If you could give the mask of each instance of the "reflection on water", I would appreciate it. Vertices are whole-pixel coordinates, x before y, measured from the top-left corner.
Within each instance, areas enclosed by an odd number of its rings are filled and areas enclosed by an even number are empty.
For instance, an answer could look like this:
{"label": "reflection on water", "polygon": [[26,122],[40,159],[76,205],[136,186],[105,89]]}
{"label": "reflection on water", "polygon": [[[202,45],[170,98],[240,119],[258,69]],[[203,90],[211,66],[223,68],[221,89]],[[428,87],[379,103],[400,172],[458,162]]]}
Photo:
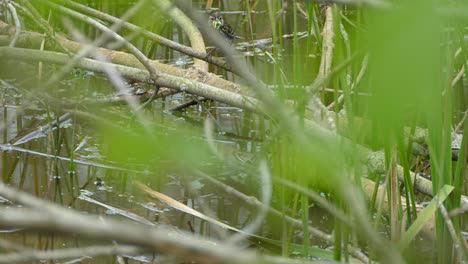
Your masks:
{"label": "reflection on water", "polygon": [[[104,77],[85,71],[76,70],[56,87],[46,87],[37,95],[31,95],[38,81],[31,78],[22,78],[15,72],[2,71],[0,86],[2,105],[0,112],[3,119],[0,129],[2,136],[0,147],[1,159],[0,165],[3,181],[35,195],[81,211],[116,218],[123,218],[149,225],[163,223],[177,228],[215,237],[219,235],[215,227],[207,222],[181,212],[157,200],[148,199],[134,183],[141,182],[197,210],[202,211],[236,228],[241,228],[255,217],[255,212],[250,211],[243,202],[192,173],[189,169],[194,164],[186,164],[187,168],[182,167],[180,161],[168,160],[141,159],[125,152],[126,161],[112,159],[107,152],[110,147],[104,140],[107,136],[97,126],[104,124],[117,129],[130,128],[134,125],[135,117],[127,108],[121,94],[116,93]],[[151,129],[170,133],[183,129],[191,132],[190,136],[215,148],[211,156],[205,159],[201,167],[212,176],[249,195],[258,196],[259,183],[257,175],[248,175],[238,168],[239,164],[250,166],[263,157],[269,158],[263,142],[270,137],[273,129],[269,121],[263,117],[248,113],[240,109],[207,101],[180,111],[169,111],[194,98],[185,94],[177,94],[161,100],[154,101],[142,110],[151,123]],[[283,42],[285,50],[274,49],[277,44],[270,37],[271,31],[266,21],[266,8],[262,3],[257,6],[257,12],[251,13],[249,18],[257,21],[251,29],[243,22],[248,14],[232,1],[227,1],[224,9],[240,11],[225,13],[225,18],[245,40],[235,46],[256,68],[262,78],[274,80],[271,68],[276,61],[271,54],[278,52],[274,57],[282,59],[286,66],[293,59],[291,43]],[[66,247],[70,245],[87,246],[88,242],[49,235],[33,235],[16,230],[0,230],[0,236],[34,248],[42,249]],[[193,61],[185,56],[166,52],[160,47],[150,52],[157,59],[179,67],[187,68]],[[319,226],[323,225],[327,231],[332,230],[325,212],[317,211],[312,220]],[[21,69],[23,76],[36,76],[36,66],[27,65],[13,66],[13,62],[5,62],[13,68]],[[270,237],[279,238],[280,234],[275,231],[281,223],[276,226],[264,225],[258,233]],[[213,122],[213,133],[209,138],[204,130],[205,118]],[[144,94],[148,87],[137,87],[129,85],[129,93]],[[290,68],[281,69],[282,78],[288,79],[291,75]],[[44,72],[50,74],[56,70],[55,66],[44,65]],[[180,32],[175,28],[168,34],[176,40]],[[119,10],[126,7],[121,3],[107,8]],[[0,201],[1,207],[15,206],[6,201]],[[227,79],[235,77],[220,70]],[[299,39],[305,38],[308,34],[300,34]],[[97,9],[107,9],[105,4]],[[312,63],[317,62],[317,58],[311,58]],[[117,145],[125,142],[112,142]],[[233,164],[229,158],[238,162]]]}
{"label": "reflection on water", "polygon": [[[200,232],[206,235],[216,235],[211,225],[195,217],[184,214],[156,200],[149,200],[132,184],[137,181],[149,184],[155,189],[202,212],[200,201],[218,218],[226,221],[234,227],[242,227],[252,216],[239,201],[220,191],[209,184],[175,167],[156,172],[151,164],[144,164],[136,161],[125,164],[113,161],[106,156],[105,148],[99,139],[102,137],[90,122],[72,110],[55,111],[48,109],[37,108],[16,110],[24,103],[16,100],[6,103],[0,112],[4,117],[5,125],[2,129],[3,141],[0,147],[2,157],[1,168],[4,181],[45,199],[53,200],[65,206],[71,206],[77,210],[119,218],[125,218],[145,224],[162,223],[193,232]],[[248,114],[239,109],[207,102],[201,106],[191,107],[175,113],[166,111],[193,97],[179,94],[154,103],[145,111],[155,113],[151,120],[155,128],[176,129],[180,126],[189,126],[194,132],[193,136],[210,142],[216,146],[218,154],[227,155],[246,161],[252,158],[252,154],[261,151],[265,128],[267,122],[260,117]],[[31,245],[40,241],[43,248],[66,246],[72,241],[58,239],[53,236],[26,236],[19,230],[3,230],[1,236]],[[205,171],[211,171],[213,175],[234,182],[239,180],[238,185],[243,185],[245,180],[238,175],[238,171],[213,157],[213,162],[203,164]],[[213,119],[216,126],[214,138],[205,138],[203,131],[203,123],[206,117]],[[125,105],[105,106],[102,112],[111,111],[117,113],[126,112]],[[195,197],[189,191],[188,186],[200,194],[200,198]],[[93,76],[88,76],[78,82],[86,82],[88,78],[97,78]]]}

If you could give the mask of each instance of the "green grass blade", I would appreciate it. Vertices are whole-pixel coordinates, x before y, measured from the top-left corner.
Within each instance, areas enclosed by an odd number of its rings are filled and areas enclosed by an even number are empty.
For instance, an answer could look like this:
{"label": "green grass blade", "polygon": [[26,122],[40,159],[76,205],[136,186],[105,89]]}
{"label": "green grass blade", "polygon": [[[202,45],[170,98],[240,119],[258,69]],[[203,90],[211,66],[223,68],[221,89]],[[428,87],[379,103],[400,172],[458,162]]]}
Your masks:
{"label": "green grass blade", "polygon": [[403,249],[407,248],[410,243],[415,237],[423,227],[425,223],[431,219],[434,215],[438,207],[438,204],[444,201],[452,191],[453,191],[454,187],[449,185],[444,185],[440,190],[438,194],[434,197],[428,206],[420,213],[418,217],[403,236],[399,244],[399,248]]}

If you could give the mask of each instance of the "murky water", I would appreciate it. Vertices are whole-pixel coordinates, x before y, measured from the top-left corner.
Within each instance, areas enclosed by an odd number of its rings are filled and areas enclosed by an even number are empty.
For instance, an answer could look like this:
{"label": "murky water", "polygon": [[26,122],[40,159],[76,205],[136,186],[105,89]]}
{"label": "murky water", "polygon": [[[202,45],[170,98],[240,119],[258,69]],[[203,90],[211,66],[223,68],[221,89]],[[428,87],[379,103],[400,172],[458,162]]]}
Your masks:
{"label": "murky water", "polygon": [[[205,213],[235,228],[245,227],[256,215],[240,200],[212,181],[197,174],[197,169],[248,195],[259,197],[259,176],[245,173],[241,166],[249,167],[261,159],[269,160],[274,149],[274,126],[268,119],[234,107],[203,100],[197,105],[178,111],[170,111],[183,103],[197,98],[187,94],[178,94],[151,102],[141,109],[150,128],[141,125],[138,115],[133,113],[122,98],[122,92],[117,92],[104,76],[76,69],[55,87],[40,86],[59,66],[43,65],[42,80],[37,79],[38,65],[6,61],[0,71],[0,132],[2,136],[0,147],[2,180],[20,189],[79,211],[134,221],[147,225],[166,224],[175,228],[223,239],[223,232],[215,225],[174,208],[145,194],[137,184],[142,183],[194,209]],[[302,98],[301,85],[310,85],[314,77],[308,72],[316,72],[321,54],[315,37],[303,32],[307,29],[307,21],[299,16],[297,25],[293,24],[291,5],[283,9],[283,35],[296,31],[301,33],[296,36],[286,36],[274,44],[265,1],[258,1],[254,12],[250,14],[246,11],[246,1],[223,1],[222,10],[225,18],[242,38],[233,46],[257,71],[257,75],[270,87],[284,97]],[[0,237],[32,248],[45,249],[87,245],[91,242],[50,235],[28,233],[23,230],[1,229]],[[152,58],[176,67],[187,68],[193,64],[193,59],[137,37],[134,42]],[[309,220],[313,226],[331,234],[334,229],[334,219],[322,209],[311,204]],[[180,30],[168,20],[161,19],[161,25],[145,20],[146,26],[158,29],[167,37],[188,45]],[[256,234],[281,241],[285,224],[278,218],[263,224]],[[116,14],[121,14],[131,6],[127,1],[107,2],[89,1],[90,6]],[[151,87],[130,83],[126,85],[129,93],[143,94]],[[280,247],[272,247],[246,242],[243,246],[255,246],[260,250],[280,251]],[[216,73],[231,81],[241,81],[231,74],[216,68]],[[300,62],[307,71],[299,71],[303,76],[297,77],[297,58],[299,54],[304,57]],[[293,242],[301,241],[303,234],[290,230]],[[312,245],[322,247],[332,246],[321,240],[313,238]],[[151,256],[140,256],[134,263],[144,263],[151,260]],[[0,206],[7,208],[15,205],[6,200],[0,200]],[[88,36],[95,36],[94,30],[83,27]],[[194,6],[203,7],[206,1],[193,1]],[[281,205],[274,198],[272,202],[278,209]],[[96,259],[85,260],[96,263]],[[384,225],[382,232],[388,231]],[[247,18],[254,22],[246,23]]]}
{"label": "murky water", "polygon": [[[135,118],[124,103],[102,103],[108,98],[117,94],[104,78],[91,72],[75,71],[58,85],[42,91],[38,96],[30,96],[39,81],[33,77],[37,72],[37,65],[20,65],[23,72],[32,78],[21,78],[15,70],[2,72],[0,87],[2,106],[0,110],[3,122],[0,130],[2,137],[0,148],[3,181],[35,195],[81,211],[118,218],[125,218],[145,224],[161,223],[192,232],[218,237],[217,228],[207,222],[181,212],[144,195],[134,183],[141,182],[197,210],[205,212],[208,207],[212,215],[234,227],[241,228],[254,216],[240,201],[185,169],[172,160],[157,160],[155,165],[153,158],[143,159],[128,157],[127,161],[112,159],[107,152],[110,144],[120,144],[116,142],[105,142],[105,136],[95,123],[109,121],[117,127],[131,127]],[[192,131],[192,137],[200,141],[208,142],[216,148],[217,154],[204,158],[203,169],[218,179],[222,179],[250,195],[257,195],[255,188],[246,187],[251,179],[220,159],[215,155],[229,156],[247,163],[262,151],[262,142],[269,134],[269,121],[236,108],[209,102],[175,112],[168,110],[194,98],[190,95],[178,94],[164,99],[155,101],[143,110],[153,128],[171,132],[181,128]],[[85,246],[89,242],[48,235],[38,235],[5,229],[0,231],[0,237],[37,249],[64,248],[71,245]],[[188,67],[193,61],[187,57],[164,52],[159,48],[153,55],[158,59],[180,67]],[[237,48],[247,55],[259,54],[263,57],[269,46],[262,45],[262,49],[247,46],[246,42]],[[226,19],[244,36],[240,24],[243,16],[238,13],[226,15]],[[213,122],[213,137],[207,138],[203,131],[205,118]],[[58,67],[44,65],[44,79]],[[3,206],[11,206],[8,201],[2,201]],[[265,226],[266,235],[271,227]],[[139,89],[128,87],[134,92]],[[164,53],[170,57],[161,57]]]}
{"label": "murky water", "polygon": [[[162,168],[128,157],[128,162],[114,161],[105,155],[107,146],[100,140],[105,137],[85,115],[76,114],[73,110],[51,109],[47,107],[47,102],[34,108],[15,93],[9,97],[10,91],[20,90],[18,80],[12,80],[2,85],[3,107],[0,112],[4,119],[2,130],[3,139],[0,147],[2,159],[0,165],[4,181],[44,199],[48,199],[77,210],[119,218],[126,218],[146,224],[163,223],[189,231],[200,232],[209,236],[213,231],[207,223],[145,196],[133,183],[138,182],[148,184],[153,188],[195,209],[200,210],[200,198],[196,198],[189,190],[189,186],[200,194],[204,204],[214,212],[213,214],[235,227],[241,227],[250,216],[240,203],[203,180],[187,173],[186,169],[177,167],[171,160],[158,161]],[[174,95],[162,101],[155,101],[144,111],[152,116],[150,120],[155,129],[167,129],[172,130],[182,126],[193,130],[193,136],[202,141],[211,141],[222,155],[235,155],[248,160],[252,154],[261,151],[263,130],[259,124],[260,120],[258,116],[246,115],[242,110],[212,103],[206,103],[202,106],[192,107],[177,113],[167,112],[173,107],[193,97],[186,95]],[[1,230],[1,238],[14,239],[19,243],[37,248],[60,248],[75,242],[53,236],[39,236],[22,234],[21,230]],[[235,182],[238,172],[229,166],[225,166],[214,157],[206,159],[213,161],[203,165],[206,170]],[[205,138],[203,134],[203,123],[206,118],[212,119],[216,129],[213,138]],[[101,106],[98,112],[119,114],[127,112],[125,105]],[[88,83],[99,77],[90,75],[70,82]],[[123,115],[119,122],[124,126],[128,119]],[[90,97],[97,96],[102,91],[92,91]],[[79,106],[81,112],[87,113],[87,109]],[[9,202],[3,201],[4,206],[9,206]],[[239,187],[244,184],[240,177]],[[84,245],[82,241],[77,244]]]}

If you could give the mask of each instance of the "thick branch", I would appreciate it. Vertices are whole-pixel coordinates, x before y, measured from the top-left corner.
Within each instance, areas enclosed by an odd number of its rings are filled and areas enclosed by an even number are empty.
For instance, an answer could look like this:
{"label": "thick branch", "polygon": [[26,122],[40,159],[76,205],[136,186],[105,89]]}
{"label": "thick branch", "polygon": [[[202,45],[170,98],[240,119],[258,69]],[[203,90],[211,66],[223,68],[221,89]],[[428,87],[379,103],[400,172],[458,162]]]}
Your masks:
{"label": "thick branch", "polygon": [[[220,89],[209,85],[184,78],[162,73],[155,82],[156,85],[175,89],[179,91],[183,91],[210,99],[254,112],[261,112],[261,102],[254,98],[240,95],[236,93]],[[16,48],[0,47],[0,57],[4,58],[25,60],[28,61],[42,61],[59,64],[66,64],[70,60],[68,56],[62,53]],[[135,68],[119,65],[115,65],[101,62],[90,59],[82,59],[76,66],[88,70],[103,73],[106,67],[114,67],[116,71],[124,77],[144,82],[149,80],[149,75],[147,71]]]}
{"label": "thick branch", "polygon": [[[203,71],[190,69],[186,70],[161,63],[153,60],[151,62],[159,71],[176,76],[189,78],[202,81],[207,84],[231,91],[243,94],[247,94],[247,89],[239,85],[225,80],[211,73]],[[99,48],[98,51],[106,57],[110,62],[136,68],[144,69],[145,67],[132,55],[125,52],[111,50],[103,48]],[[18,38],[16,47],[39,48],[43,37],[41,34],[34,32],[26,31],[22,31]],[[0,45],[4,46],[9,44],[15,32],[15,28],[1,21],[0,22],[0,32],[7,35],[0,35]],[[76,53],[83,49],[84,44],[70,40],[62,36],[57,35],[56,40],[63,46],[71,52]],[[51,46],[49,42],[45,49],[52,50],[56,50],[58,47]],[[94,58],[92,55],[90,58]]]}
{"label": "thick branch", "polygon": [[[153,1],[156,5],[160,7],[164,13],[166,13],[182,28],[189,38],[192,46],[195,50],[200,51],[206,51],[206,49],[203,38],[200,32],[196,26],[192,22],[189,18],[176,7],[172,5],[173,4],[166,0],[156,0],[158,1]],[[193,63],[197,66],[206,71],[208,70],[208,66],[206,62],[198,59]]]}
{"label": "thick branch", "polygon": [[72,236],[77,234],[84,238],[103,240],[116,240],[120,242],[136,245],[161,253],[181,258],[189,262],[195,261],[201,263],[257,263],[261,262],[270,263],[301,263],[305,264],[313,262],[305,260],[297,260],[286,258],[267,256],[261,256],[250,250],[243,250],[219,241],[209,241],[189,233],[185,233],[179,230],[175,231],[167,227],[149,226],[127,221],[118,221],[114,219],[82,214],[73,210],[63,208],[57,205],[37,198],[31,195],[12,188],[0,182],[0,195],[10,200],[17,202],[33,209],[19,208],[9,208],[8,212],[0,213],[0,225],[4,227],[27,227],[37,231],[50,232],[56,232]]}
{"label": "thick branch", "polygon": [[145,250],[139,247],[131,246],[126,246],[114,245],[112,246],[93,246],[81,248],[63,249],[58,249],[46,251],[30,250],[22,250],[17,253],[8,253],[0,254],[0,263],[5,263],[34,262],[48,260],[53,260],[55,261],[63,259],[79,258],[85,256],[88,258],[93,257],[101,256],[124,255],[135,255],[140,254],[145,252]]}
{"label": "thick branch", "polygon": [[67,235],[74,235],[78,234],[83,238],[103,240],[114,240],[144,247],[155,252],[159,252],[179,257],[189,261],[195,261],[203,263],[216,263],[222,261],[234,261],[239,263],[254,262],[255,254],[250,251],[242,251],[233,247],[225,246],[219,241],[214,248],[212,242],[200,238],[188,233],[176,232],[167,228],[143,225],[128,221],[118,221],[113,219],[81,214],[38,199],[30,195],[8,187],[2,183],[0,187],[0,192],[2,196],[35,209],[17,208],[10,208],[7,213],[0,214],[0,224],[5,227],[26,227],[45,232],[56,232]]}

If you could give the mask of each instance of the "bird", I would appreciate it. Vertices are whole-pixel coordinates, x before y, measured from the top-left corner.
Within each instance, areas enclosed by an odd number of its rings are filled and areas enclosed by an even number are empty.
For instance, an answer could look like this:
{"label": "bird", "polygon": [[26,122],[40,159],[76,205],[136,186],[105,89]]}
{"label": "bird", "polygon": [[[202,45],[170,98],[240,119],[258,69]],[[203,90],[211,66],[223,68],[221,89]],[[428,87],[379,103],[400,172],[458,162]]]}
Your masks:
{"label": "bird", "polygon": [[232,45],[234,40],[234,39],[242,37],[240,37],[236,35],[233,29],[229,24],[225,22],[219,11],[212,11],[209,17],[209,24],[216,30]]}

